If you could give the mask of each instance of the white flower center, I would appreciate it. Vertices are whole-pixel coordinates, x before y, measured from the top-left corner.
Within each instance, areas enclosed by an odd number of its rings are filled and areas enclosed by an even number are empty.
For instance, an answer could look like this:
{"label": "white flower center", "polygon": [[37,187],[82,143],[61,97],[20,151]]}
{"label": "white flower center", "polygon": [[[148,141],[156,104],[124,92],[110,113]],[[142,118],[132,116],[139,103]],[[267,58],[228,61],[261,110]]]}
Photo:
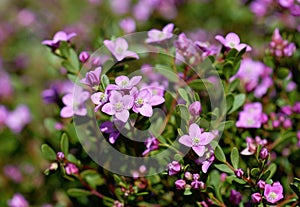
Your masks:
{"label": "white flower center", "polygon": [[121,82],[121,85],[123,88],[127,86],[128,85],[128,81],[124,80]]}
{"label": "white flower center", "polygon": [[107,101],[107,94],[101,94],[100,97],[100,101],[103,103]]}
{"label": "white flower center", "polygon": [[192,145],[195,146],[199,146],[200,144],[200,138],[196,137],[192,138]]}
{"label": "white flower center", "polygon": [[135,100],[135,104],[137,107],[141,107],[143,105],[144,101],[142,98],[138,98]]}
{"label": "white flower center", "polygon": [[277,198],[277,194],[275,192],[271,192],[268,196],[269,199],[271,200],[275,200]]}
{"label": "white flower center", "polygon": [[119,102],[115,104],[115,109],[118,113],[119,112],[123,110],[123,103]]}

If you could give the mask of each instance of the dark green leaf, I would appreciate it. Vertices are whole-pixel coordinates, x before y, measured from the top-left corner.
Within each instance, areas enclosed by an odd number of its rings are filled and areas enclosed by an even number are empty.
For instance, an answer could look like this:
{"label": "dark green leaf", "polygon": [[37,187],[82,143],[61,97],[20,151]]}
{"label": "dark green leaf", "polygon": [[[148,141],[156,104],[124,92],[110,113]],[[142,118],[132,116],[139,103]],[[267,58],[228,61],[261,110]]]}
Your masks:
{"label": "dark green leaf", "polygon": [[207,90],[208,88],[212,88],[213,86],[213,85],[210,81],[206,80],[202,80],[199,79],[191,81],[188,85],[190,85],[188,86],[195,90]]}
{"label": "dark green leaf", "polygon": [[234,100],[233,105],[231,109],[228,113],[229,114],[233,113],[235,111],[239,108],[244,104],[246,98],[245,94],[239,94],[234,96]]}
{"label": "dark green leaf", "polygon": [[88,196],[93,194],[89,191],[82,189],[76,188],[72,188],[67,190],[68,195],[72,197],[75,197]]}
{"label": "dark green leaf", "polygon": [[235,169],[237,169],[239,164],[239,153],[236,147],[234,147],[231,152],[230,156],[232,165]]}
{"label": "dark green leaf", "polygon": [[298,197],[299,199],[300,197],[300,189],[296,184],[292,183],[290,183],[290,188],[295,192]]}
{"label": "dark green leaf", "polygon": [[172,70],[170,67],[163,65],[158,64],[156,65],[155,66],[155,70],[159,73],[163,75],[165,77],[172,82],[176,82],[175,83],[179,82],[179,78],[177,74],[173,71]]}
{"label": "dark green leaf", "polygon": [[79,65],[79,61],[78,56],[74,49],[70,48],[70,52],[69,50],[70,55],[69,58],[70,58],[70,62],[72,65],[75,72],[78,72],[80,70]]}
{"label": "dark green leaf", "polygon": [[43,144],[41,147],[42,155],[43,155],[45,159],[52,161],[56,160],[56,154],[54,150],[49,146],[47,144]]}
{"label": "dark green leaf", "polygon": [[177,112],[183,120],[188,121],[190,117],[190,114],[187,107],[186,106],[182,104],[178,104],[176,107],[176,110]]}
{"label": "dark green leaf", "polygon": [[219,170],[223,172],[231,174],[229,173],[233,173],[232,169],[231,169],[225,164],[215,164],[214,166]]}
{"label": "dark green leaf", "polygon": [[66,133],[63,133],[61,137],[61,141],[60,144],[61,150],[65,155],[66,156],[68,155],[69,149],[69,142],[68,137]]}
{"label": "dark green leaf", "polygon": [[226,106],[227,110],[226,111],[228,112],[232,109],[234,101],[234,96],[232,94],[228,94],[226,97]]}
{"label": "dark green leaf", "polygon": [[277,72],[278,78],[280,79],[284,79],[289,75],[290,71],[289,69],[285,68],[279,68]]}
{"label": "dark green leaf", "polygon": [[183,99],[189,104],[190,103],[188,94],[186,90],[187,89],[180,88],[179,87],[178,92]]}
{"label": "dark green leaf", "polygon": [[258,177],[260,173],[260,169],[258,168],[253,168],[252,167],[251,172],[250,174],[255,178],[257,178]]}

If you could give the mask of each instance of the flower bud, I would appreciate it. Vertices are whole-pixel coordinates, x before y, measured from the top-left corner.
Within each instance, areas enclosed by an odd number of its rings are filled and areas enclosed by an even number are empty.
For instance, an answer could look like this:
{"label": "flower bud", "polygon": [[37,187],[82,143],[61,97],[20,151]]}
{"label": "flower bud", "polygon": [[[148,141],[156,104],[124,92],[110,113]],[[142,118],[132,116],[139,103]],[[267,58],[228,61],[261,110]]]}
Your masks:
{"label": "flower bud", "polygon": [[254,203],[260,203],[262,201],[262,197],[260,193],[257,192],[257,193],[252,194],[251,197],[251,201]]}
{"label": "flower bud", "polygon": [[180,173],[181,167],[181,166],[179,162],[177,161],[172,161],[172,162],[168,164],[169,174],[170,175],[174,175],[178,173],[179,171]]}
{"label": "flower bud", "polygon": [[243,175],[244,174],[243,170],[239,168],[240,169],[235,170],[235,175],[239,178],[241,178]]}
{"label": "flower bud", "polygon": [[269,153],[267,149],[268,148],[262,148],[260,152],[260,158],[263,160],[267,159],[269,155]]}
{"label": "flower bud", "polygon": [[259,180],[257,184],[260,189],[264,189],[266,184],[264,180]]}
{"label": "flower bud", "polygon": [[189,172],[185,172],[184,176],[186,180],[192,180],[193,179],[193,175]]}
{"label": "flower bud", "polygon": [[195,174],[193,174],[193,180],[198,180],[200,177],[201,176],[197,173]]}
{"label": "flower bud", "polygon": [[175,183],[176,188],[180,190],[185,189],[186,183],[186,181],[182,179],[178,179],[180,180],[176,180]]}
{"label": "flower bud", "polygon": [[202,109],[201,107],[201,103],[198,101],[193,102],[188,108],[190,113],[192,116],[199,116],[200,113]]}
{"label": "flower bud", "polygon": [[77,166],[72,163],[67,163],[66,167],[65,165],[65,170],[67,175],[78,174],[79,170],[78,170]]}
{"label": "flower bud", "polygon": [[58,161],[63,161],[65,157],[64,153],[62,152],[57,152],[57,153],[56,157]]}
{"label": "flower bud", "polygon": [[84,63],[89,59],[90,55],[88,52],[84,51],[82,51],[79,55],[79,60],[83,63]]}

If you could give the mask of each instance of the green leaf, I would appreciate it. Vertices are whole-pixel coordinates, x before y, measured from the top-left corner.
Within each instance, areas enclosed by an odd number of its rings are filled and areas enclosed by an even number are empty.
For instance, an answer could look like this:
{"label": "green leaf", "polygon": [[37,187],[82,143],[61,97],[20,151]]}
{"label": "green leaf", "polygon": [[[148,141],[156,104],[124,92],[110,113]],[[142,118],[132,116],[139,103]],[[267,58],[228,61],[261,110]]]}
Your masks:
{"label": "green leaf", "polygon": [[104,90],[107,86],[108,84],[109,86],[110,82],[108,76],[105,74],[104,73],[101,77],[101,83]]}
{"label": "green leaf", "polygon": [[258,177],[260,173],[260,169],[258,168],[252,168],[250,174],[255,178],[257,178]]}
{"label": "green leaf", "polygon": [[269,172],[270,170],[270,175],[264,180],[268,181],[267,180],[272,178],[275,173],[277,169],[277,165],[275,163],[271,163],[269,167],[268,168]]}
{"label": "green leaf", "polygon": [[44,157],[46,159],[51,161],[56,160],[56,154],[54,150],[49,146],[47,144],[43,144],[41,147],[42,154]]}
{"label": "green leaf", "polygon": [[78,72],[80,70],[79,65],[79,61],[78,56],[74,49],[70,48],[70,52],[69,50],[70,55],[69,58],[70,58],[70,62],[72,65],[75,72]]}
{"label": "green leaf", "polygon": [[229,120],[227,121],[222,122],[218,125],[217,129],[220,130],[225,130],[231,128],[233,126],[234,126],[235,121],[231,120]]}
{"label": "green leaf", "polygon": [[226,97],[226,109],[227,107],[226,111],[228,112],[232,109],[234,101],[234,96],[232,94],[228,94]]}
{"label": "green leaf", "polygon": [[169,81],[177,83],[178,81],[179,83],[179,78],[177,74],[171,70],[171,68],[167,66],[158,64],[156,65],[155,66],[155,71],[161,74],[169,80]]}
{"label": "green leaf", "polygon": [[62,56],[66,58],[69,56],[69,48],[70,48],[67,42],[65,41],[61,41],[60,44],[59,49]]}
{"label": "green leaf", "polygon": [[207,90],[208,88],[212,88],[213,86],[213,84],[209,81],[207,80],[197,79],[192,81],[188,84],[189,86],[190,87],[195,90]]}
{"label": "green leaf", "polygon": [[233,105],[231,109],[228,113],[229,114],[233,113],[235,111],[239,108],[244,104],[246,98],[245,94],[239,94],[234,96],[234,100]]}
{"label": "green leaf", "polygon": [[277,72],[277,75],[279,79],[284,79],[289,75],[290,71],[289,69],[285,68],[279,68]]}
{"label": "green leaf", "polygon": [[186,121],[188,121],[190,117],[190,114],[187,107],[186,106],[182,104],[178,104],[176,107],[176,109],[177,113],[181,116],[180,117]]}
{"label": "green leaf", "polygon": [[180,88],[179,87],[178,92],[180,95],[187,103],[188,105],[190,102],[189,97],[187,92],[186,89]]}
{"label": "green leaf", "polygon": [[232,173],[233,173],[232,169],[231,169],[225,164],[215,164],[214,166],[219,170],[223,172],[231,174]]}
{"label": "green leaf", "polygon": [[222,162],[226,162],[226,158],[224,153],[222,149],[218,144],[215,149],[215,155],[216,159]]}
{"label": "green leaf", "polygon": [[235,169],[237,169],[239,164],[239,153],[237,148],[235,147],[234,147],[231,152],[230,156],[232,165]]}
{"label": "green leaf", "polygon": [[228,88],[228,92],[232,92],[238,87],[240,83],[240,79],[235,79],[235,80],[231,82]]}
{"label": "green leaf", "polygon": [[66,133],[63,133],[61,137],[60,147],[62,152],[66,155],[64,156],[67,156],[69,151],[69,142],[68,137]]}
{"label": "green leaf", "polygon": [[226,56],[226,59],[230,59],[236,57],[237,53],[238,55],[238,50],[234,48],[232,48],[228,53]]}
{"label": "green leaf", "polygon": [[299,199],[300,197],[300,189],[296,184],[292,183],[290,183],[290,187],[296,194]]}
{"label": "green leaf", "polygon": [[72,188],[67,190],[68,195],[72,197],[75,197],[88,196],[93,194],[89,191],[82,189],[76,188]]}
{"label": "green leaf", "polygon": [[190,188],[185,188],[184,195],[191,195],[192,193]]}

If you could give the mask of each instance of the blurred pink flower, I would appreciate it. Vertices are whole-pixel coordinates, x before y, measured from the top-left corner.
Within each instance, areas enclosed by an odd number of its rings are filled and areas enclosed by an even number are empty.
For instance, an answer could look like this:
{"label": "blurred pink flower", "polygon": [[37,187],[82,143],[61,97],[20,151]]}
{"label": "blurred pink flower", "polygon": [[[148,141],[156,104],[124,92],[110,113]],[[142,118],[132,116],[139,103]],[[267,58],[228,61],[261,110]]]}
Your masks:
{"label": "blurred pink flower", "polygon": [[52,48],[53,49],[55,49],[59,47],[61,41],[68,41],[72,38],[76,36],[76,33],[72,33],[68,34],[63,31],[58,31],[60,32],[57,32],[54,36],[52,40],[46,40],[42,41],[42,44],[46,45]]}
{"label": "blurred pink flower", "polygon": [[26,124],[27,125],[31,120],[31,114],[27,106],[23,104],[20,104],[15,110],[11,112],[9,112],[6,122],[6,125],[15,133],[20,133]]}
{"label": "blurred pink flower", "polygon": [[130,18],[124,18],[126,19],[122,19],[119,23],[119,25],[125,33],[131,33],[135,31],[136,29],[136,25],[134,19]]}
{"label": "blurred pink flower", "polygon": [[171,23],[167,25],[162,29],[162,31],[155,29],[151,29],[148,33],[148,38],[146,39],[146,43],[155,43],[159,42],[172,38],[173,36],[172,32],[174,28],[174,24]]}
{"label": "blurred pink flower", "polygon": [[29,203],[28,202],[24,197],[22,194],[18,193],[14,194],[13,198],[6,203],[11,207],[29,207]]}
{"label": "blurred pink flower", "polygon": [[228,33],[224,39],[224,37],[220,35],[216,35],[215,38],[217,40],[226,47],[229,48],[234,48],[240,51],[244,48],[246,47],[246,51],[251,51],[252,49],[249,45],[242,43],[240,43],[240,39],[238,35],[234,33]]}
{"label": "blurred pink flower", "polygon": [[127,41],[123,38],[117,38],[116,40],[112,41],[108,40],[104,40],[104,44],[109,51],[113,54],[117,61],[120,61],[124,59],[129,57],[139,59],[138,55],[135,52],[128,50],[128,45]]}

